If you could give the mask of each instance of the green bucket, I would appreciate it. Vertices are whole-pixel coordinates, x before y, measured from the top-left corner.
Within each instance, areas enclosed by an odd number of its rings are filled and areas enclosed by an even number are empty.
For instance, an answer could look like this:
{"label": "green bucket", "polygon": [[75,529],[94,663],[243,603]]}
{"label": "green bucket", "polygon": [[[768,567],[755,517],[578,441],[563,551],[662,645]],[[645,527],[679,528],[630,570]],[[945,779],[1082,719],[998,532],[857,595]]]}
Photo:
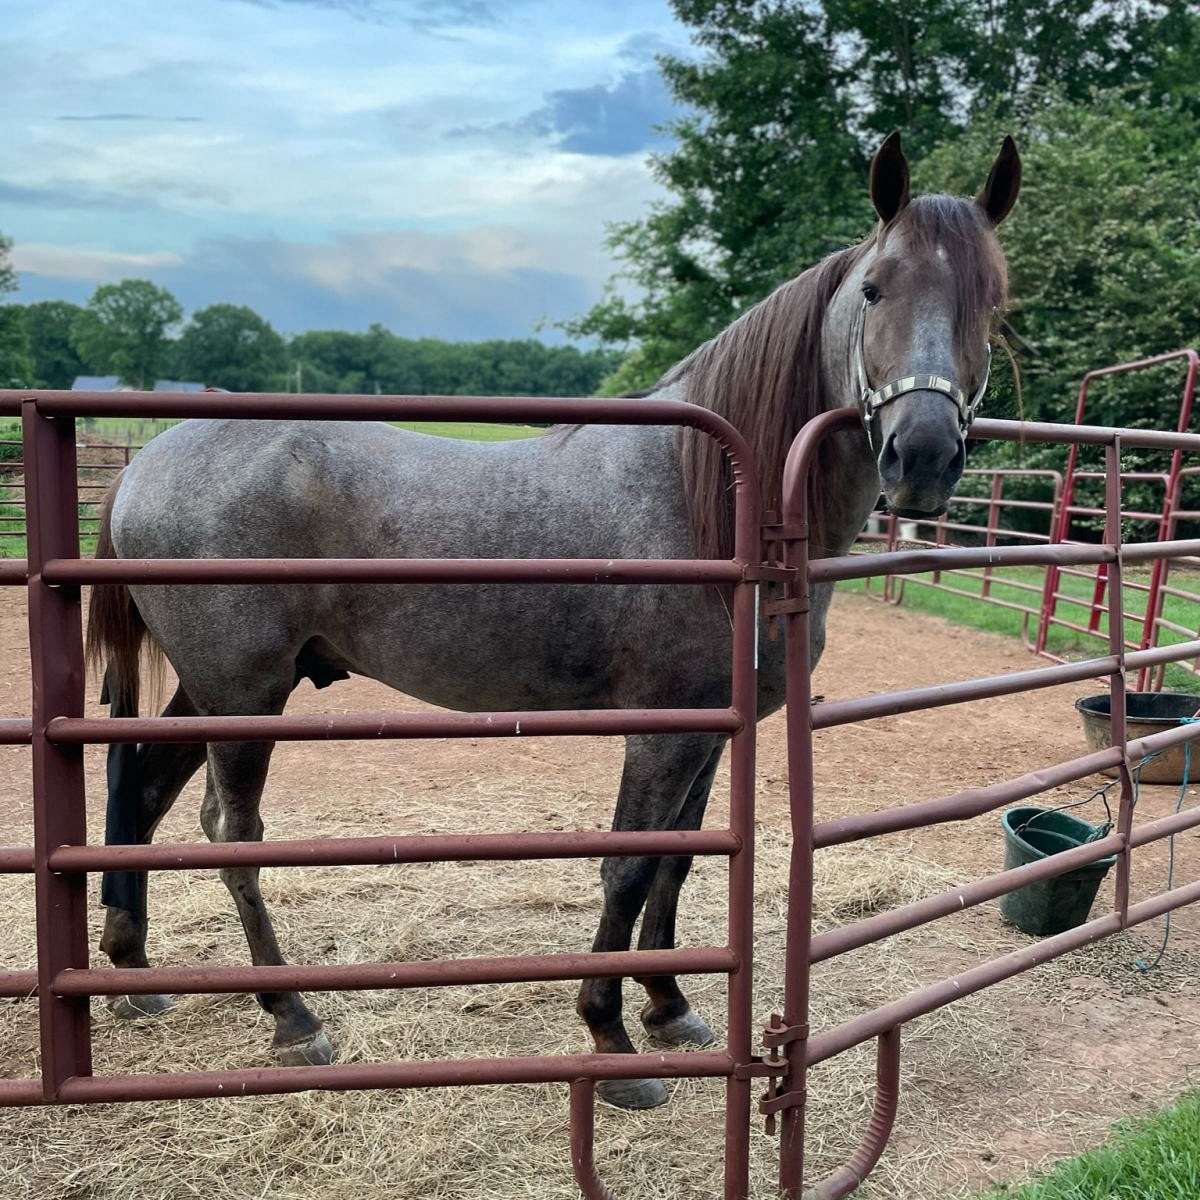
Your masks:
{"label": "green bucket", "polygon": [[[1116,860],[1115,854],[1059,876],[1033,883],[1006,894],[1000,902],[1003,918],[1027,934],[1040,937],[1050,936],[1081,925],[1086,921],[1103,879]],[[1102,833],[1094,826],[1068,814],[1035,806],[1026,806],[1008,810],[1001,819],[1005,840],[1005,868],[1020,867],[1098,839]]]}

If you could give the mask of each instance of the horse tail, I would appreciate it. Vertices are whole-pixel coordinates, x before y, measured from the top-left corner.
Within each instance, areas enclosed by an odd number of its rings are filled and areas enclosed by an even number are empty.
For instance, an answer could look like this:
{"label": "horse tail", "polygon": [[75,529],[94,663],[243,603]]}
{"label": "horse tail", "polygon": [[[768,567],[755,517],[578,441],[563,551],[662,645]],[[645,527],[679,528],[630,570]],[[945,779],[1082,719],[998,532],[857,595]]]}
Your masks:
{"label": "horse tail", "polygon": [[[147,649],[161,669],[162,652],[149,633],[127,586],[120,584],[97,584],[92,587],[88,615],[86,656],[89,666],[103,673],[101,701],[109,703],[110,717],[135,717],[139,715],[142,652]],[[108,748],[107,777],[106,844],[136,844],[141,840],[143,765],[137,744],[112,743]],[[146,899],[145,874],[121,871],[104,873],[100,897],[104,905],[144,914]],[[111,533],[112,511],[121,482],[120,476],[103,500],[95,558],[112,559],[118,557]]]}
{"label": "horse tail", "polygon": [[[139,709],[141,662],[143,649],[149,653],[157,670],[161,670],[162,652],[152,638],[147,638],[147,628],[127,586],[123,584],[97,584],[92,587],[88,613],[86,656],[89,667],[103,675],[102,701],[110,704],[111,716],[137,716]],[[112,537],[112,512],[122,479],[120,475],[103,499],[95,559],[114,559],[118,556]]]}

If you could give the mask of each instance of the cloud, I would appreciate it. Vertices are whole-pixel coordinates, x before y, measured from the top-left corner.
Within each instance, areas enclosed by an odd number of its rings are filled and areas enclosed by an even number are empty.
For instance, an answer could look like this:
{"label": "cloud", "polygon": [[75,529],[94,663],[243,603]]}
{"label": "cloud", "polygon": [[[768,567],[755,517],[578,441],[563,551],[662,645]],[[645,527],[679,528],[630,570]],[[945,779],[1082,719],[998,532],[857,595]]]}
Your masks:
{"label": "cloud", "polygon": [[671,144],[671,135],[661,128],[677,114],[675,103],[657,67],[623,73],[614,84],[553,90],[544,96],[544,104],[518,121],[462,125],[449,129],[445,135],[449,139],[471,138],[506,133],[550,138],[560,150],[586,155],[623,156]]}
{"label": "cloud", "polygon": [[12,253],[13,264],[19,272],[35,274],[43,277],[105,282],[152,270],[182,265],[183,259],[175,253],[164,251],[140,253],[126,253],[104,250],[80,249],[33,243],[18,243]]}
{"label": "cloud", "polygon": [[376,321],[404,336],[475,340],[533,336],[541,322],[575,315],[598,297],[597,284],[561,266],[533,238],[515,229],[478,227],[455,234],[390,233],[344,234],[319,244],[263,238],[207,238],[184,256],[165,251],[131,254],[44,245],[18,246],[13,258],[20,275],[20,301],[54,298],[85,299],[96,284],[126,277],[146,277],[172,291],[189,312],[219,301],[249,305],[285,332],[317,328],[364,329]]}
{"label": "cloud", "polygon": [[84,114],[61,114],[55,118],[60,121],[73,122],[146,122],[191,123],[200,122],[205,119],[199,116],[183,115],[179,116],[124,112]]}
{"label": "cloud", "polygon": [[399,21],[418,31],[438,34],[448,29],[493,24],[497,15],[488,0],[235,0],[235,2],[270,9],[307,8],[339,13],[360,21],[376,23]]}
{"label": "cloud", "polygon": [[80,181],[57,181],[41,186],[25,186],[0,180],[0,203],[27,206],[31,208],[77,210],[97,210],[118,212],[145,211],[159,206],[142,196],[98,189]]}
{"label": "cloud", "polygon": [[629,154],[666,144],[671,138],[656,128],[669,121],[675,112],[673,99],[658,69],[651,68],[626,73],[614,84],[553,91],[547,95],[545,105],[527,118],[532,128],[541,128],[556,135],[561,149],[581,154],[612,155]]}

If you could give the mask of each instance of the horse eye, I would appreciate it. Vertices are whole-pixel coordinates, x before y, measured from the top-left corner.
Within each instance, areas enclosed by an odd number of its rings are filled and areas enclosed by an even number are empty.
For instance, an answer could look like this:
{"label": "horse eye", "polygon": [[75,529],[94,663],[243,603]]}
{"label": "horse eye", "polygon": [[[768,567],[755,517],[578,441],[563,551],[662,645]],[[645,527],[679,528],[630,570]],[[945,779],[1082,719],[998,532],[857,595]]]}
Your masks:
{"label": "horse eye", "polygon": [[862,292],[868,304],[874,305],[882,298],[882,294],[876,286],[869,282],[862,284]]}

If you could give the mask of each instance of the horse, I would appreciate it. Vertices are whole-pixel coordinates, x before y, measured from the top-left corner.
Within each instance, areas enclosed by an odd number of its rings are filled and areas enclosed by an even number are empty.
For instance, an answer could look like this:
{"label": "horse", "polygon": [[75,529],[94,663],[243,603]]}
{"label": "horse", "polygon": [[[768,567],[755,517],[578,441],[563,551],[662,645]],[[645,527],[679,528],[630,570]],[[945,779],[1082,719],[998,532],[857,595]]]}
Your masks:
{"label": "horse", "polygon": [[[653,426],[563,426],[532,439],[488,444],[446,439],[374,423],[190,420],[168,429],[139,452],[105,499],[97,556],[134,558],[425,557],[715,558],[732,556],[728,466],[718,445],[697,431]],[[93,589],[87,641],[113,716],[137,715],[143,654],[167,657],[179,681],[163,716],[279,714],[302,679],[321,687],[359,673],[433,705],[460,710],[728,706],[731,629],[721,588],[640,587],[360,585],[106,585]],[[812,554],[845,554],[883,491],[893,512],[915,518],[942,513],[964,467],[966,429],[986,386],[991,329],[1007,298],[1005,260],[994,230],[1016,201],[1022,168],[1016,145],[1006,138],[976,198],[910,195],[909,170],[897,133],[884,140],[870,163],[869,192],[878,220],[871,234],[785,283],[665,374],[652,394],[705,406],[726,417],[748,440],[761,471],[763,509],[778,508],[783,457],[803,423],[834,406],[860,406],[863,422],[828,443],[814,481]],[[274,746],[258,742],[110,747],[107,843],[145,844],[195,771],[208,770],[199,821],[211,841],[258,840],[264,832],[259,807]],[[720,734],[627,736],[613,829],[699,829],[726,738]],[[691,858],[606,858],[601,865],[603,907],[593,951],[627,950],[642,909],[639,948],[673,947],[677,906]],[[146,967],[147,885],[145,872],[117,871],[105,874],[100,898],[107,909],[101,947],[117,967]],[[321,1022],[297,992],[258,995],[275,1024],[273,1047],[283,1064],[330,1063],[335,1049]],[[714,1037],[672,976],[640,979],[648,997],[640,1019],[655,1043],[668,1046],[707,1045]],[[634,1052],[623,1018],[621,979],[584,980],[576,1005],[599,1053]],[[284,963],[254,867],[222,869],[256,964]],[[763,629],[759,636],[758,714],[776,712],[786,697],[782,646]],[[601,1097],[623,1108],[649,1108],[666,1101],[661,1080],[602,1080]],[[820,659],[831,587],[818,585],[812,598],[812,662]],[[118,1017],[165,1012],[169,997],[123,995],[111,1002]]]}

